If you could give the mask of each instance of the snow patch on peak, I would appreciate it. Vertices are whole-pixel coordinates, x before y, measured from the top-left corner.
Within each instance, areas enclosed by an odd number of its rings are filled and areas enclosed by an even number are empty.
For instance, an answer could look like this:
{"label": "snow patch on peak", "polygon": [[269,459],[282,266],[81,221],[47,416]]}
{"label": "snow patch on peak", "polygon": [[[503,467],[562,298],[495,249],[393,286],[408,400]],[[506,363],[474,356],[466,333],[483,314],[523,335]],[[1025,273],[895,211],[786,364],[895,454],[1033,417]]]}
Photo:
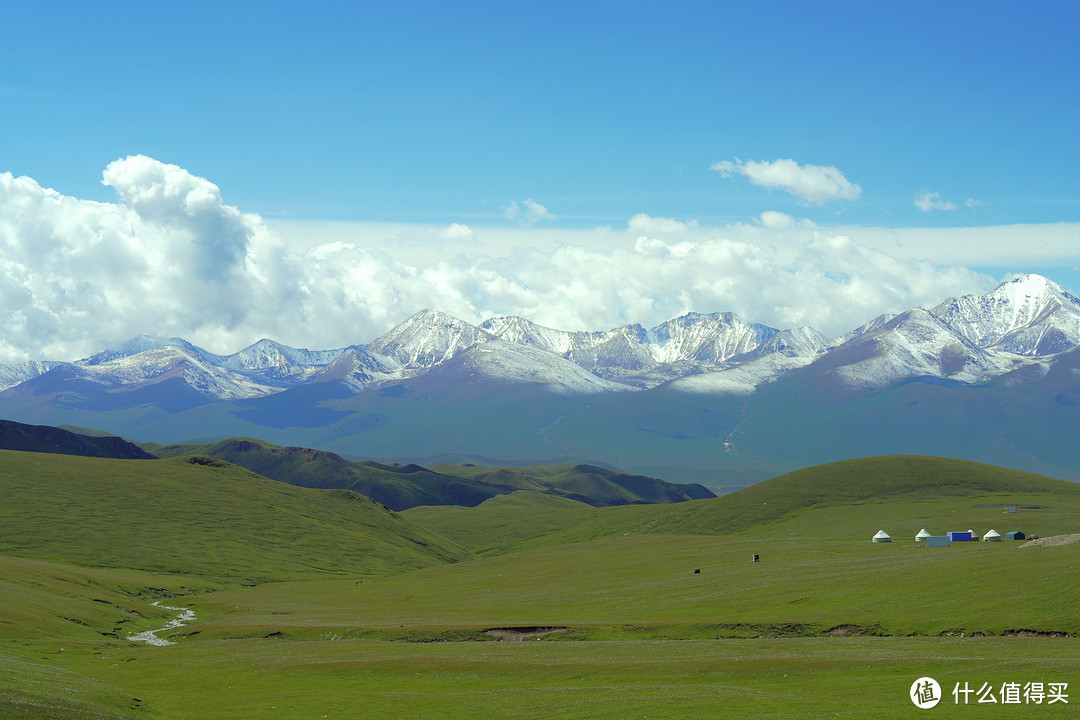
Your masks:
{"label": "snow patch on peak", "polygon": [[1080,300],[1041,275],[1027,274],[1002,284],[986,295],[968,295],[947,300],[930,311],[954,330],[981,348],[996,350],[1022,356],[1046,356],[1069,350],[1080,344]]}
{"label": "snow patch on peak", "polygon": [[531,346],[557,354],[564,355],[574,349],[575,345],[580,344],[579,339],[588,335],[587,333],[580,333],[558,330],[539,325],[523,318],[515,316],[504,316],[487,319],[479,327],[497,338],[522,345]]}
{"label": "snow patch on peak", "polygon": [[81,368],[82,373],[88,378],[107,385],[140,385],[172,378],[180,378],[189,386],[205,396],[219,399],[256,397],[277,392],[276,388],[259,383],[222,367],[206,357],[196,348],[192,351],[176,345],[167,345]]}
{"label": "snow patch on peak", "polygon": [[747,324],[731,312],[706,315],[690,313],[657,326],[647,333],[647,338],[652,348],[653,357],[657,362],[665,363],[687,360],[720,364],[733,357],[753,351],[779,331],[772,328],[754,323]]}
{"label": "snow patch on peak", "polygon": [[874,351],[868,356],[835,369],[836,376],[849,386],[870,389],[879,389],[913,377],[930,377],[947,378],[958,382],[975,383],[1004,371],[1003,362],[954,331],[944,322],[926,309],[916,308],[896,316],[876,329],[856,337],[849,343],[873,343]]}
{"label": "snow patch on peak", "polygon": [[495,337],[484,330],[441,312],[423,309],[367,346],[368,351],[392,358],[408,369],[428,368],[448,360],[458,353],[476,344],[490,341]]}
{"label": "snow patch on peak", "polygon": [[445,367],[444,372],[518,384],[543,384],[549,392],[565,395],[584,395],[620,391],[630,391],[635,389],[622,384],[602,379],[573,363],[549,352],[525,345],[494,339],[489,342],[469,348]]}
{"label": "snow patch on peak", "polygon": [[121,344],[111,347],[88,358],[80,360],[75,364],[85,366],[96,365],[139,354],[146,351],[169,346],[181,348],[191,353],[207,357],[212,355],[179,337],[165,338],[142,334]]}

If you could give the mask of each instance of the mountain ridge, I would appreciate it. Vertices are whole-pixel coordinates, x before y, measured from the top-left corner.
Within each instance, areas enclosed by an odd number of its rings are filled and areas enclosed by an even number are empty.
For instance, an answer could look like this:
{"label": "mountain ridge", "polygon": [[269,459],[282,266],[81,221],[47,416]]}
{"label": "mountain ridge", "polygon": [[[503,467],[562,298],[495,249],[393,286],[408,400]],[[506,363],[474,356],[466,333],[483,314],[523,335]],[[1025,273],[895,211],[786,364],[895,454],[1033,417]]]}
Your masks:
{"label": "mountain ridge", "polygon": [[373,342],[329,351],[293,350],[266,339],[230,356],[217,356],[180,343],[97,360],[0,369],[0,375],[18,382],[0,392],[0,411],[20,423],[89,425],[137,439],[172,443],[198,437],[259,437],[278,445],[318,447],[347,456],[417,458],[446,453],[514,459],[567,456],[611,464],[639,474],[727,489],[806,465],[868,455],[911,454],[950,455],[1047,474],[1080,478],[1080,451],[1072,451],[1066,430],[1080,423],[1080,382],[1073,371],[1080,362],[1080,299],[1039,275],[1022,275],[985,294],[951,298],[935,306],[882,315],[832,341],[811,328],[777,330],[745,322],[730,313],[690,313],[649,329],[633,324],[602,331],[557,331],[515,316],[493,317],[477,326],[435,311],[421,311]]}
{"label": "mountain ridge", "polygon": [[[266,396],[303,384],[345,379],[353,390],[424,374],[483,344],[500,355],[515,354],[501,362],[503,379],[528,382],[509,367],[546,366],[532,374],[559,391],[585,393],[645,389],[693,375],[728,371],[774,353],[811,363],[859,339],[873,338],[886,345],[878,355],[889,356],[889,348],[907,348],[885,361],[894,368],[871,373],[870,384],[878,386],[920,374],[974,383],[1080,346],[1080,299],[1041,276],[1028,274],[1002,284],[987,294],[949,298],[931,309],[913,308],[897,315],[884,315],[832,341],[813,328],[778,329],[747,322],[730,312],[684,314],[649,329],[633,324],[602,331],[564,331],[545,327],[516,316],[492,317],[476,326],[436,310],[421,310],[372,342],[331,350],[295,349],[265,338],[227,357],[210,353],[180,338],[160,339],[145,335],[77,362],[43,361],[0,366],[0,391],[9,391],[43,376],[64,374],[117,390],[178,377],[194,391],[210,400]],[[559,376],[577,374],[560,360],[577,366],[605,383],[573,381],[560,388]],[[852,384],[867,386],[866,379],[852,378]],[[768,372],[753,387],[776,375]]]}

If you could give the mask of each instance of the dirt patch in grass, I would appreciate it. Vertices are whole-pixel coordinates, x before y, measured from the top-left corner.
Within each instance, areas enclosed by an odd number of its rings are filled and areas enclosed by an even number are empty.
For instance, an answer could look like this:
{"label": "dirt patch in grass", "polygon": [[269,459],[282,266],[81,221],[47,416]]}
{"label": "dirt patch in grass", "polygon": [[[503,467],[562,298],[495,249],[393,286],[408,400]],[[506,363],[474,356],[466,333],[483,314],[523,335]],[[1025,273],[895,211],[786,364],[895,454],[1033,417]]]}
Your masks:
{"label": "dirt patch in grass", "polygon": [[514,641],[521,641],[567,631],[568,627],[542,626],[528,626],[526,627],[517,627],[491,628],[483,631],[484,634],[501,640]]}
{"label": "dirt patch in grass", "polygon": [[1080,542],[1080,533],[1068,534],[1035,539],[1024,543],[1020,548],[1037,547],[1043,547],[1072,544]]}
{"label": "dirt patch in grass", "polygon": [[1019,629],[1015,630],[1007,630],[1001,633],[1003,636],[1026,637],[1069,637],[1069,633],[1058,631],[1041,631],[1026,629]]}

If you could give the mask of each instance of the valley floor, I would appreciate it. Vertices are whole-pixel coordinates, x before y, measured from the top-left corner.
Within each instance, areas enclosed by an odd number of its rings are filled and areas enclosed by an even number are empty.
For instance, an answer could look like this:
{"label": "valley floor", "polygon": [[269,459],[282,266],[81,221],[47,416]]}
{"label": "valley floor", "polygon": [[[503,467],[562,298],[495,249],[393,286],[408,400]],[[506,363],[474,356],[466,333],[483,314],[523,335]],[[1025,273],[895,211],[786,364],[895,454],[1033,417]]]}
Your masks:
{"label": "valley floor", "polygon": [[1076,700],[1051,704],[979,704],[973,694],[964,709],[958,708],[954,688],[992,686],[997,697],[1007,684],[1067,682],[1075,691],[1080,668],[1075,640],[1046,638],[909,638],[833,637],[730,640],[647,640],[591,642],[455,642],[421,643],[331,639],[306,642],[269,639],[187,642],[171,647],[10,647],[0,650],[0,714],[6,718],[339,718],[432,718],[795,718],[814,717],[909,718],[916,709],[907,695],[915,679],[930,676],[940,684],[945,716],[1071,718]]}

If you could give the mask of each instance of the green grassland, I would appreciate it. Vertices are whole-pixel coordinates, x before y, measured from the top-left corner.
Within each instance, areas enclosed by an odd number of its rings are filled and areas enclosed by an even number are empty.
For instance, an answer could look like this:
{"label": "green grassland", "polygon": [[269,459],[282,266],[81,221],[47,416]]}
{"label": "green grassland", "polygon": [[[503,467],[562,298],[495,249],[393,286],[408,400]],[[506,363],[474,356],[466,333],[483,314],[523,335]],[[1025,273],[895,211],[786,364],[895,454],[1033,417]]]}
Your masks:
{"label": "green grassland", "polygon": [[237,466],[201,456],[152,461],[127,461],[0,450],[0,553],[93,566],[192,574],[214,579],[250,583],[333,573],[367,575],[465,559],[469,553],[429,531],[413,525],[365,497],[343,490],[324,491],[300,488],[266,479]]}
{"label": "green grassland", "polygon": [[[1020,542],[954,544],[948,548],[926,548],[912,540],[916,531],[1018,529],[1043,536],[1080,531],[1080,486],[989,466],[930,458],[875,458],[807,469],[720,498],[675,504],[595,507],[528,490],[501,495],[472,508],[415,508],[399,515],[336,491],[296,488],[267,480],[230,465],[77,459],[4,452],[0,467],[0,718],[688,718],[912,717],[919,712],[906,696],[914,679],[933,675],[945,691],[939,717],[1068,717],[1071,705],[954,705],[953,683],[1066,682],[1080,694],[1080,619],[1075,588],[1080,584],[1080,544],[1024,548]],[[155,599],[196,612],[195,621],[161,634],[177,644],[155,648],[126,639],[132,633],[161,626],[176,613],[148,604]],[[517,629],[522,642],[498,641],[491,629]],[[868,538],[883,527],[895,542],[875,545]],[[1041,506],[1006,515],[1001,504]]]}
{"label": "green grassland", "polygon": [[[1071,532],[1080,527],[1080,484],[968,461],[918,456],[890,456],[834,463],[789,473],[718,498],[664,505],[548,508],[515,493],[523,507],[510,507],[488,501],[474,508],[416,507],[401,514],[483,556],[629,534],[649,533],[770,537],[803,537],[812,541],[829,538],[868,539],[881,528],[897,538],[914,537],[922,527],[939,536],[951,530],[996,529],[1003,535],[1013,529],[1045,536]],[[1045,509],[1027,509],[1017,514],[1003,514],[1001,505],[1053,505]]]}

